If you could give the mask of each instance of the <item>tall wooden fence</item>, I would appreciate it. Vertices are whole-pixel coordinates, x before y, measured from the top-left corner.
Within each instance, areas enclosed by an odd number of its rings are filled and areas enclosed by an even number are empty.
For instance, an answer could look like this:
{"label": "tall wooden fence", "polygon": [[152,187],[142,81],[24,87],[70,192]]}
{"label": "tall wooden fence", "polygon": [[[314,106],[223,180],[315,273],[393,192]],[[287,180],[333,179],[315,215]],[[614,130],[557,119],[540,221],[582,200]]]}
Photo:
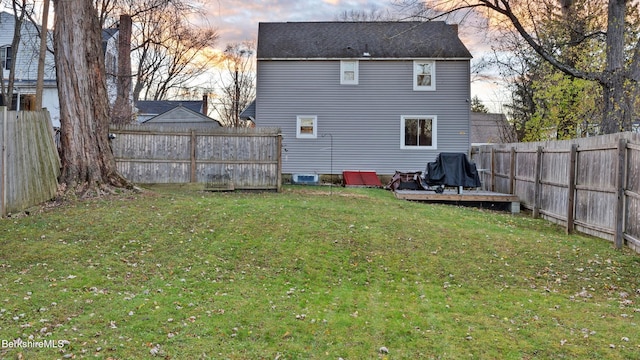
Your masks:
{"label": "tall wooden fence", "polygon": [[575,230],[612,241],[620,248],[624,243],[640,253],[640,134],[627,132],[590,138],[562,141],[487,145],[472,149],[472,158],[480,171],[483,188],[487,190],[518,195],[523,206],[531,210],[535,217],[539,216],[564,226],[568,233]]}
{"label": "tall wooden fence", "polygon": [[261,189],[281,191],[281,135],[278,129],[232,129],[228,128],[208,129],[194,129],[166,128],[154,126],[127,125],[129,126],[113,126],[109,129],[112,134],[112,148],[119,172],[126,178],[135,183],[148,184],[181,184],[190,183],[203,188],[212,190],[239,189]]}
{"label": "tall wooden fence", "polygon": [[0,107],[0,215],[4,216],[14,212],[18,212],[51,199],[56,195],[58,185],[57,180],[60,173],[60,161],[54,141],[53,130],[48,111],[7,111],[7,107]]}

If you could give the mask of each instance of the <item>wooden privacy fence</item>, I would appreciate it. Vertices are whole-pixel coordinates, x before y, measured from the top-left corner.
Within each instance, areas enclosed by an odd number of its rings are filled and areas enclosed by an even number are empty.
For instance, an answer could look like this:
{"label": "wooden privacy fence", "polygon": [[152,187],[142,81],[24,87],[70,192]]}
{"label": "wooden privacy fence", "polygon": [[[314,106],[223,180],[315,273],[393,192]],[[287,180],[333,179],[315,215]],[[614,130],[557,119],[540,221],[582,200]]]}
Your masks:
{"label": "wooden privacy fence", "polygon": [[565,226],[567,233],[575,230],[612,241],[619,247],[625,244],[640,253],[640,134],[627,132],[590,138],[563,141],[486,145],[472,149],[472,157],[480,171],[484,190],[513,194],[519,197],[523,206],[532,210],[534,218],[539,216]]}
{"label": "wooden privacy fence", "polygon": [[279,129],[231,128],[201,129],[170,128],[144,125],[128,125],[110,127],[112,148],[119,172],[130,181],[141,184],[155,184],[164,183],[178,184],[191,183],[208,190],[254,189],[281,190],[281,135]]}
{"label": "wooden privacy fence", "polygon": [[60,174],[60,161],[54,141],[53,130],[48,111],[7,111],[7,107],[0,107],[0,215],[4,217],[10,213],[18,212],[51,199],[56,195],[58,183],[57,179]]}

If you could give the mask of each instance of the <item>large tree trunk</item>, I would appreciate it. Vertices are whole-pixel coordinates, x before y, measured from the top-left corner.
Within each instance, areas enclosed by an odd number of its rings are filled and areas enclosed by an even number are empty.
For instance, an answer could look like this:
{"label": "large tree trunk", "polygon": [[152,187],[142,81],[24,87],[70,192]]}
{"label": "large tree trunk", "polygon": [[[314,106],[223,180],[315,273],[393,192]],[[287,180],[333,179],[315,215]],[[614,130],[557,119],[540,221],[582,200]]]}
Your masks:
{"label": "large tree trunk", "polygon": [[606,54],[607,58],[607,66],[601,80],[603,91],[604,110],[601,125],[601,132],[607,134],[630,130],[633,110],[629,108],[625,95],[626,85],[625,76],[624,49],[625,45],[624,32],[625,26],[626,4],[626,0],[610,0],[608,4],[608,20],[606,44],[607,48]]}
{"label": "large tree trunk", "polygon": [[104,62],[101,46],[101,30],[96,11],[91,1],[63,0],[54,0],[55,12],[54,46],[56,57],[57,80],[60,103],[62,162],[62,172],[59,180],[61,185],[66,186],[66,192],[87,193],[101,192],[113,186],[118,187],[129,186],[128,182],[118,174],[108,137],[109,115],[109,105],[107,95]]}

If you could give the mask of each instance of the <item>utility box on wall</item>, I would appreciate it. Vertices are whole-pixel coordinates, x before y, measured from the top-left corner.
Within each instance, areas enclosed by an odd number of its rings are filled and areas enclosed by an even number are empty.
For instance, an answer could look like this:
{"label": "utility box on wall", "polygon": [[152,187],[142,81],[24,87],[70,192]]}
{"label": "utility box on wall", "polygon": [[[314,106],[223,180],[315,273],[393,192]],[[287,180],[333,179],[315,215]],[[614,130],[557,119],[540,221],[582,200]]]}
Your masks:
{"label": "utility box on wall", "polygon": [[316,185],[319,183],[319,178],[317,174],[293,174],[292,177],[292,183],[295,184]]}

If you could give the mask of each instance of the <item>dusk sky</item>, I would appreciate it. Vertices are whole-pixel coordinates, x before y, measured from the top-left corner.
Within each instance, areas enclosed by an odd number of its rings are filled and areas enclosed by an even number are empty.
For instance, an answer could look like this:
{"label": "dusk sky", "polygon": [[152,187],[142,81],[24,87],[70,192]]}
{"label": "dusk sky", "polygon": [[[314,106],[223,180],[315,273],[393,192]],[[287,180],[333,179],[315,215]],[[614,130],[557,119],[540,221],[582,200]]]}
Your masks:
{"label": "dusk sky", "polygon": [[249,40],[256,40],[259,22],[313,21],[332,21],[337,19],[339,15],[345,11],[358,10],[385,9],[389,7],[390,0],[263,0],[249,1],[227,0],[210,0],[207,6],[207,17],[220,34],[220,47],[224,48],[227,43]]}
{"label": "dusk sky", "polygon": [[[208,0],[206,7],[206,16],[211,26],[217,29],[220,36],[218,47],[223,50],[227,44],[248,40],[253,41],[257,40],[258,22],[313,21],[335,21],[343,12],[358,11],[371,12],[372,10],[393,12],[395,10],[391,5],[391,0],[262,0],[250,1],[228,0]],[[504,101],[505,95],[501,87],[490,81],[472,81],[472,96],[476,95],[493,111],[500,111],[500,107]],[[482,57],[488,49],[488,42],[483,38],[477,36],[477,30],[463,25],[460,28],[460,35],[463,41],[474,57],[474,61]]]}

